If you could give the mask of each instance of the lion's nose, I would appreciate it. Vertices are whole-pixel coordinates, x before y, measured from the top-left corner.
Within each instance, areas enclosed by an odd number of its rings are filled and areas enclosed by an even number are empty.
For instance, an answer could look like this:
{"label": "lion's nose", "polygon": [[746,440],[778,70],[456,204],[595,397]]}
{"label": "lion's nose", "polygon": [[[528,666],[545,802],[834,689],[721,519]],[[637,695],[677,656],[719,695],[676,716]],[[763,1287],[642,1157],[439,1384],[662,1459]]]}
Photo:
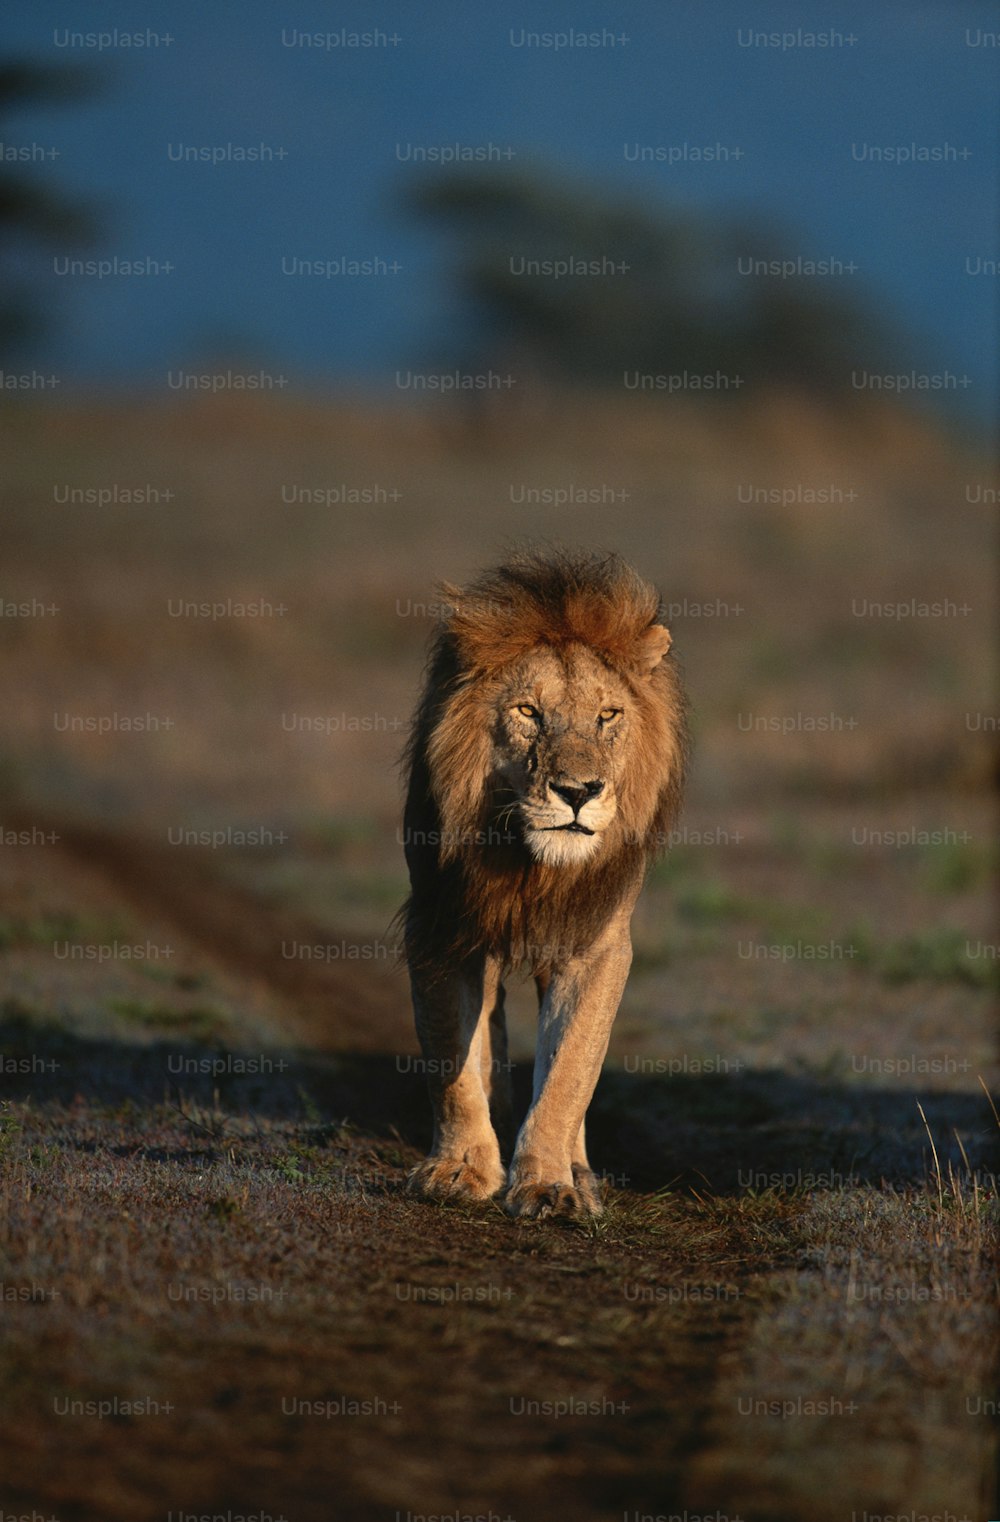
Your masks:
{"label": "lion's nose", "polygon": [[581,784],[558,783],[553,781],[548,782],[549,788],[571,806],[576,814],[586,802],[600,794],[604,787],[604,782],[599,780],[592,780]]}

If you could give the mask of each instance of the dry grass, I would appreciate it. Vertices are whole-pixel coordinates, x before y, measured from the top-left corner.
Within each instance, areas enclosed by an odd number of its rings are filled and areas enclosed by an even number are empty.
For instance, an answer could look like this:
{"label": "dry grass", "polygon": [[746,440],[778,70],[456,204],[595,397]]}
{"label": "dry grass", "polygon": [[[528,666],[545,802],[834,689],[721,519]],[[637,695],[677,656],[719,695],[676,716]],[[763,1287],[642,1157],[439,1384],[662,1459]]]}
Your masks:
{"label": "dry grass", "polygon": [[[58,603],[59,616],[0,620],[0,666],[18,692],[4,725],[5,826],[56,832],[61,840],[1,850],[0,1193],[4,1509],[119,1522],[167,1511],[263,1511],[304,1522],[464,1510],[523,1518],[665,1512],[844,1522],[855,1512],[984,1514],[992,1470],[985,1409],[997,1299],[996,1124],[978,1074],[996,1091],[989,731],[965,720],[989,709],[990,526],[964,484],[986,479],[983,463],[889,411],[831,421],[788,401],[753,412],[675,409],[556,416],[467,434],[428,417],[247,404],[8,411],[0,419],[13,459],[5,597]],[[436,574],[459,579],[524,530],[624,550],[688,609],[673,620],[698,710],[695,779],[682,837],[650,882],[635,921],[637,960],[592,1115],[593,1154],[610,1177],[608,1214],[582,1229],[510,1223],[498,1210],[434,1209],[406,1197],[402,1182],[428,1137],[409,1014],[385,927],[402,894],[394,764],[416,683],[428,621],[396,611],[428,598]],[[55,505],[52,484],[167,484],[175,500],[141,507]],[[284,598],[282,618],[207,621],[166,617],[167,598]],[[624,487],[625,504],[543,509],[510,501],[512,484]],[[967,601],[964,615],[904,621],[857,619],[851,598]],[[382,484],[402,496],[363,506],[282,501],[282,485]],[[146,734],[71,733],[52,724],[63,713],[167,716],[173,727]],[[196,850],[167,843],[174,827],[269,829],[270,845]],[[741,504],[741,483],[853,489],[834,504]],[[741,727],[745,714],[856,717],[832,734]],[[160,1414],[59,1415],[63,1399],[160,1402]],[[514,997],[515,1053],[531,1052],[531,1001]],[[289,941],[335,948],[327,962],[286,957]],[[171,948],[169,957],[97,956],[122,944]],[[293,714],[335,719],[325,734],[284,728]],[[96,949],[87,960],[56,955],[65,942]]]}

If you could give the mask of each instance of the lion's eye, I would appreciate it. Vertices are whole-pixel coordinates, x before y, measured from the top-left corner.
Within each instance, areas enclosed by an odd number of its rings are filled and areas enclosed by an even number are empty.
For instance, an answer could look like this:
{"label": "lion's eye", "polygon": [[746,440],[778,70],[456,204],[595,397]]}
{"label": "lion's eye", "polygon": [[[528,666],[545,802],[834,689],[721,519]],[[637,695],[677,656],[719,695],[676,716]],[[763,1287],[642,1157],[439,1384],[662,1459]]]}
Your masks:
{"label": "lion's eye", "polygon": [[599,719],[602,724],[607,724],[619,716],[622,710],[614,707],[602,709],[599,715]]}
{"label": "lion's eye", "polygon": [[517,705],[517,711],[521,716],[531,719],[537,719],[540,717],[539,710],[531,704],[525,703]]}

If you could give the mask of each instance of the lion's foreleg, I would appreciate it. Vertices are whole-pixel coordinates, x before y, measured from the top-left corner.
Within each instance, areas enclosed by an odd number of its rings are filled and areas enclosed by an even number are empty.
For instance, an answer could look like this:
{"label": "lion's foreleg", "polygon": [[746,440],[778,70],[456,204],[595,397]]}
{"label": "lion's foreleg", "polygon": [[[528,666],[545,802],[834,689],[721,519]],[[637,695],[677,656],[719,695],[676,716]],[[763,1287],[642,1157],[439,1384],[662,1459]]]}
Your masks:
{"label": "lion's foreleg", "polygon": [[411,1186],[422,1193],[438,1197],[485,1199],[502,1189],[505,1179],[497,1137],[491,1122],[489,1096],[483,1080],[484,1054],[490,1050],[490,1022],[499,992],[499,972],[495,964],[487,963],[429,979],[415,973],[411,977],[416,1026],[424,1060],[434,1119],[434,1134],[430,1156],[411,1174]]}
{"label": "lion's foreleg", "polygon": [[518,1138],[510,1171],[507,1208],[514,1215],[585,1212],[596,1213],[601,1209],[597,1185],[587,1162],[584,1141],[584,1118],[598,1079],[632,957],[627,920],[618,919],[609,927],[601,941],[585,956],[573,960],[552,974],[540,1011],[532,1104]]}

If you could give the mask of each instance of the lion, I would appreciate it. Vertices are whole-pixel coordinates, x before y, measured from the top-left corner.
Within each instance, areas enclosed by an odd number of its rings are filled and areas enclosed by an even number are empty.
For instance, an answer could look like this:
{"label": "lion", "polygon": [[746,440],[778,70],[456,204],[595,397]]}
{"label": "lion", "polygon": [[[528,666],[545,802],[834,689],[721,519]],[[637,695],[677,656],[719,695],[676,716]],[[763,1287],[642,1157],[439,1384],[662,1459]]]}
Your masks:
{"label": "lion", "polygon": [[[412,892],[401,914],[417,1032],[428,1077],[434,1124],[431,1154],[410,1175],[410,1188],[430,1198],[485,1201],[503,1193],[506,1212],[515,1217],[594,1216],[603,1210],[599,1182],[587,1159],[585,1120],[631,963],[630,919],[647,869],[675,822],[682,798],[687,754],[686,700],[658,593],[617,555],[527,550],[482,575],[463,591],[445,584],[443,610],[404,759],[408,780],[403,836]],[[515,1140],[513,1133],[502,979],[523,966],[538,986],[539,1016],[532,1102]]]}

